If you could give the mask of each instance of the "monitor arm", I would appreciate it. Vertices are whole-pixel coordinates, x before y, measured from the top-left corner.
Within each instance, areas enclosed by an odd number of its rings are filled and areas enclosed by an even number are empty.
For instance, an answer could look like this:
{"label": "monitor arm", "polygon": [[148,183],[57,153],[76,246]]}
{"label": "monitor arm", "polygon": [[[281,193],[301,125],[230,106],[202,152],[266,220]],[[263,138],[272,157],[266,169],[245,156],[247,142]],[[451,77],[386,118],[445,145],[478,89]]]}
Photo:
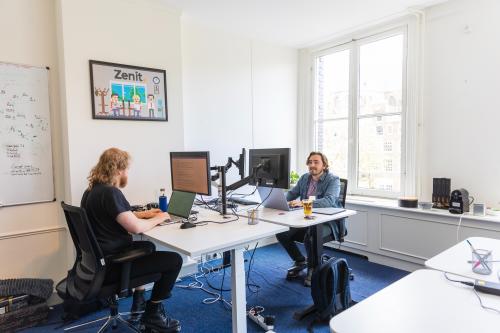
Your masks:
{"label": "monitor arm", "polygon": [[252,169],[252,173],[248,176],[226,187],[226,190],[232,191],[237,189],[247,184],[254,179],[255,179],[257,172],[264,166],[263,164],[259,164],[259,165],[253,168]]}
{"label": "monitor arm", "polygon": [[[214,181],[220,178],[221,180],[219,188],[219,195],[221,198],[221,212],[220,212],[223,216],[227,216],[227,190],[232,191],[237,189],[247,184],[255,178],[257,173],[260,169],[264,167],[264,164],[260,164],[253,168],[252,167],[252,172],[249,176],[242,179],[228,186],[226,184],[226,173],[229,169],[233,163],[238,166],[230,157],[227,164],[223,166],[215,166],[210,168],[210,170],[217,170],[217,175],[212,175],[211,180]],[[243,154],[241,153],[239,163],[244,163],[244,159],[242,159]],[[241,170],[239,166],[240,172]]]}
{"label": "monitor arm", "polygon": [[[242,152],[241,152],[237,161],[233,160],[233,158],[229,156],[227,163],[223,166],[224,170],[224,172],[227,172],[232,166],[233,165],[237,167],[241,180],[245,179],[244,175],[245,167],[245,155],[246,153],[245,148],[242,148]],[[211,180],[213,181],[218,180],[220,176],[219,172],[216,174],[211,176]],[[219,171],[220,166],[215,166],[210,168],[210,170],[215,170]]]}

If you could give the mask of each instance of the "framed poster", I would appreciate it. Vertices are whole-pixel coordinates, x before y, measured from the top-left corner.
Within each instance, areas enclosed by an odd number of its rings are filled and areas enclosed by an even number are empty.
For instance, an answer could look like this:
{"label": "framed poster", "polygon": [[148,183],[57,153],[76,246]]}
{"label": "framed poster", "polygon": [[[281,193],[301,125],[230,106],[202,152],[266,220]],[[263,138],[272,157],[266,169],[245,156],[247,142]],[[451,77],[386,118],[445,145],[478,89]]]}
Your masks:
{"label": "framed poster", "polygon": [[92,119],[120,120],[131,120],[168,121],[168,116],[166,82],[166,74],[165,70],[89,60],[90,74],[92,109]]}

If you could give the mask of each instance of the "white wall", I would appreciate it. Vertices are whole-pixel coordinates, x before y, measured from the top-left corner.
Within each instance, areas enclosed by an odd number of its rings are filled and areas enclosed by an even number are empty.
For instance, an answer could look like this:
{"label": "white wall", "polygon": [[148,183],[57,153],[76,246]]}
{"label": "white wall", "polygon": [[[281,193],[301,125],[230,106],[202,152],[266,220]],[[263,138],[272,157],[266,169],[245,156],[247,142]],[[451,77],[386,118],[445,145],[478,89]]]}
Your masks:
{"label": "white wall", "polygon": [[[156,193],[160,187],[169,187],[169,151],[183,149],[183,132],[180,34],[180,14],[167,8],[158,1],[152,0],[144,7],[144,2],[136,0],[79,1],[57,0],[22,0],[16,1],[0,0],[0,11],[4,14],[0,23],[0,32],[4,46],[0,52],[0,61],[46,66],[50,66],[50,94],[55,177],[57,202],[5,208],[0,209],[0,278],[21,277],[52,278],[56,282],[63,277],[73,261],[72,244],[68,237],[59,202],[63,200],[79,205],[89,170],[96,162],[101,152],[108,147],[115,146],[129,151],[133,157],[129,185],[124,191],[132,204],[158,200]],[[89,59],[165,69],[167,74],[169,122],[101,121],[91,119],[89,69]]]}
{"label": "white wall", "polygon": [[[422,121],[418,139],[419,153],[416,163],[419,182],[416,187],[421,199],[429,201],[432,195],[432,177],[451,177],[451,190],[464,187],[478,202],[500,207],[499,173],[500,157],[497,146],[500,141],[500,132],[497,127],[500,122],[500,101],[498,97],[500,84],[500,46],[498,42],[500,33],[500,2],[495,0],[454,0],[425,9],[424,40],[423,80]],[[308,50],[304,48],[300,54],[300,109],[310,110],[311,91],[310,60]],[[313,141],[299,138],[300,151],[309,151]],[[299,126],[299,136],[303,128]]]}
{"label": "white wall", "polygon": [[68,255],[68,240],[59,202],[63,196],[64,189],[62,172],[63,166],[61,151],[61,140],[59,98],[58,66],[56,50],[55,15],[54,0],[0,0],[0,11],[2,15],[0,22],[0,37],[2,44],[0,51],[0,61],[40,66],[49,66],[50,104],[55,184],[57,202],[43,203],[0,208],[0,279],[20,277],[33,277],[58,279],[65,274],[67,267],[59,263],[66,263]]}
{"label": "white wall", "polygon": [[[187,26],[184,35],[184,67],[181,66],[181,35],[180,14],[165,7],[159,1],[151,0],[146,7],[140,0],[77,1],[67,0],[0,0],[1,10],[5,14],[0,24],[4,46],[1,50],[0,61],[51,66],[51,107],[57,202],[0,209],[0,278],[15,277],[47,277],[59,281],[73,261],[72,244],[67,235],[59,201],[63,200],[78,205],[86,185],[86,177],[103,149],[115,146],[129,151],[134,157],[128,187],[123,191],[132,203],[156,200],[156,190],[161,187],[170,188],[169,151],[186,149],[210,149],[214,163],[224,163],[229,155],[236,157],[241,148],[289,146],[296,152],[296,50],[262,44],[220,32],[209,32]],[[88,59],[166,69],[167,75],[169,122],[100,121],[91,119],[90,88]],[[184,99],[188,109],[184,127],[181,69],[185,70],[187,92]],[[270,121],[263,123],[259,120],[264,116]],[[11,34],[12,26],[16,26],[16,34]]]}
{"label": "white wall", "polygon": [[[185,149],[190,150],[209,150],[211,154],[211,165],[225,164],[228,156],[237,157],[242,148],[259,148],[288,147],[292,148],[292,169],[295,165],[296,141],[297,49],[279,47],[257,42],[225,32],[206,28],[191,22],[183,21],[182,28],[183,94],[185,125]],[[237,174],[233,167],[228,177],[228,182],[236,180]]]}
{"label": "white wall", "polygon": [[500,44],[498,43],[500,34],[500,2],[493,0],[458,0],[431,8],[426,11],[427,17],[425,43],[424,103],[422,137],[423,150],[421,179],[423,195],[429,199],[432,192],[432,177],[451,177],[452,190],[461,187],[468,189],[471,195],[479,202],[500,206],[500,175],[499,171],[500,157],[498,146],[500,139],[500,98]]}
{"label": "white wall", "polygon": [[[179,13],[172,11],[155,1],[146,2],[135,0],[109,0],[105,1],[93,0],[83,1],[59,0],[61,21],[59,26],[60,38],[60,58],[62,75],[65,89],[62,98],[62,108],[66,118],[64,126],[67,131],[67,168],[68,200],[79,205],[83,192],[87,185],[86,177],[104,149],[115,146],[131,153],[133,159],[129,176],[129,184],[123,191],[131,203],[143,203],[157,200],[157,192],[160,187],[169,187],[170,180],[169,159],[169,151],[183,149],[183,136],[180,31],[180,22]],[[168,115],[168,122],[92,120],[91,113],[89,59],[154,68],[165,69],[167,77]]]}

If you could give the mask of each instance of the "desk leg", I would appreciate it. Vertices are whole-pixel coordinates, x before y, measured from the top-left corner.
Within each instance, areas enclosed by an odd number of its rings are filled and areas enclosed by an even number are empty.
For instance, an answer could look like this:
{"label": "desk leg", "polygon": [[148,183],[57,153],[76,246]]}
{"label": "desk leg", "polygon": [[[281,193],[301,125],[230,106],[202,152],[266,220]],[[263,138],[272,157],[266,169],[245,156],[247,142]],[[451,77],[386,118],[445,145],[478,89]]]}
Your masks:
{"label": "desk leg", "polygon": [[322,244],[323,236],[323,226],[324,225],[320,224],[319,225],[315,225],[310,228],[311,235],[312,239],[311,246],[312,247],[310,255],[312,256],[312,265],[314,269],[318,269],[321,264],[321,259],[323,252],[323,242]]}
{"label": "desk leg", "polygon": [[[311,241],[311,247],[309,255],[312,258],[311,263],[314,269],[318,269],[321,264],[321,259],[323,252],[323,242],[322,244],[323,236],[323,224],[318,224],[320,225],[315,225],[310,227]],[[316,310],[314,304],[307,308],[300,311],[295,312],[293,317],[297,320],[301,320],[307,316],[315,312]]]}
{"label": "desk leg", "polygon": [[246,310],[246,299],[245,280],[244,257],[244,248],[231,250],[232,283],[231,295],[232,297],[232,333],[247,333]]}

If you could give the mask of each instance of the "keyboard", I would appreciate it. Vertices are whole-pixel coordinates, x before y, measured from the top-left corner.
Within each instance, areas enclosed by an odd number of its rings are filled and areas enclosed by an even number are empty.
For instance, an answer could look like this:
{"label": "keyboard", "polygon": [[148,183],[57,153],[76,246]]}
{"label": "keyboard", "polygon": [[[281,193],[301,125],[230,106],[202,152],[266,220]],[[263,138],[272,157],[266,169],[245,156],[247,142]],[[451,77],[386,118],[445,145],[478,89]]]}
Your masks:
{"label": "keyboard", "polygon": [[260,203],[258,202],[242,198],[234,197],[230,197],[232,198],[228,198],[228,201],[231,201],[237,204],[246,205],[256,205]]}
{"label": "keyboard", "polygon": [[163,222],[159,224],[160,226],[165,225],[173,224],[182,222],[187,219],[185,219],[181,217],[177,216],[171,215],[169,219],[165,219]]}

